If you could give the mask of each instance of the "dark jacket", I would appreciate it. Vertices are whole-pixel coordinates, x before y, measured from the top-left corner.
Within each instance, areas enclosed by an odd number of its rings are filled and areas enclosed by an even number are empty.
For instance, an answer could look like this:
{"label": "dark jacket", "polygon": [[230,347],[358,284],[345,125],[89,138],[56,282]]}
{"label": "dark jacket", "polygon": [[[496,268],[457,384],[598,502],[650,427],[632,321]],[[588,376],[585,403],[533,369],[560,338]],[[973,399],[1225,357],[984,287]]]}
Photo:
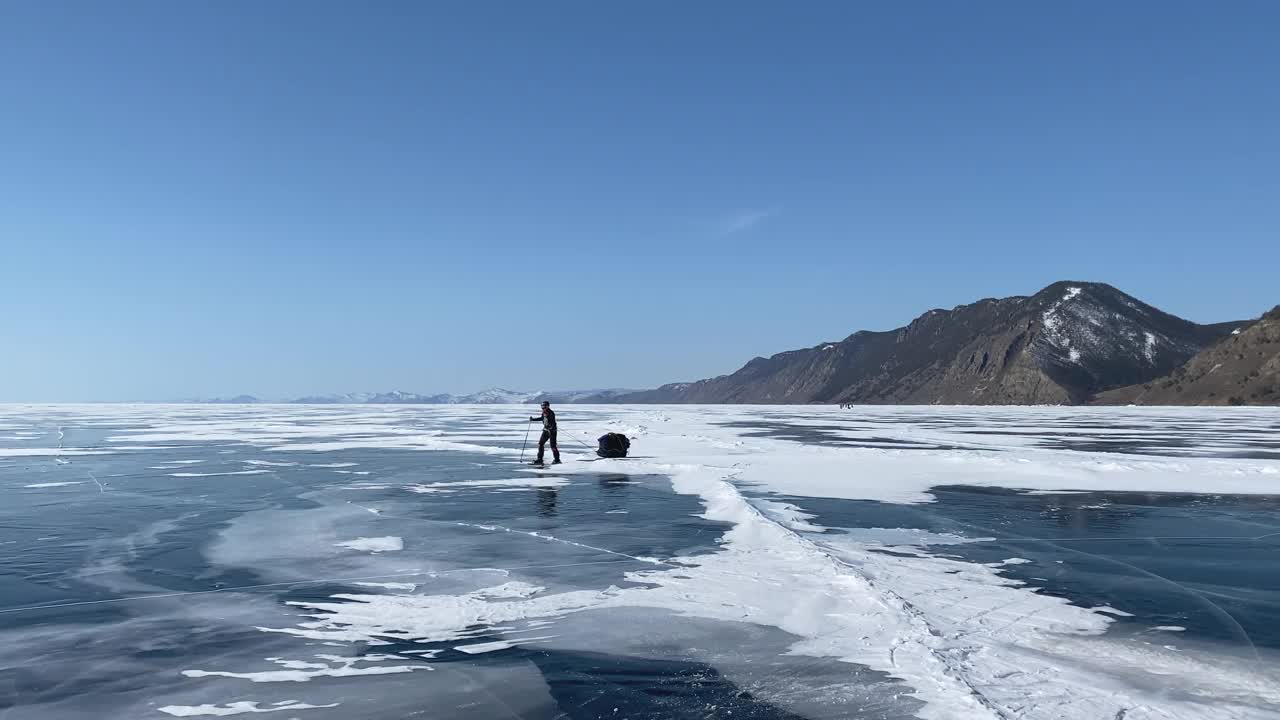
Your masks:
{"label": "dark jacket", "polygon": [[544,431],[552,433],[556,432],[557,428],[556,417],[554,411],[549,408],[542,411],[541,417],[531,417],[530,422],[541,420],[543,424]]}

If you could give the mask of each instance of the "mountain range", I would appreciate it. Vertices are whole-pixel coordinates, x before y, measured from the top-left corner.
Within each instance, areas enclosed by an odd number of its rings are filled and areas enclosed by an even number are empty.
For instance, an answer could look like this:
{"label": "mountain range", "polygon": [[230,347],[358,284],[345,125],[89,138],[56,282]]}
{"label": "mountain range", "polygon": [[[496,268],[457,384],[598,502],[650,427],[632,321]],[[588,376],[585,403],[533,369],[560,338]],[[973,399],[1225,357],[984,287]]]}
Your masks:
{"label": "mountain range", "polygon": [[301,397],[289,402],[301,404],[518,404],[530,402],[537,393],[528,393],[495,388],[468,395],[438,394],[427,395],[396,390],[379,393],[351,393]]}
{"label": "mountain range", "polygon": [[683,382],[609,398],[612,403],[843,403],[868,404],[1080,404],[1089,403],[1260,404],[1280,402],[1275,311],[1257,321],[1236,321],[1202,325],[1171,315],[1103,283],[1063,281],[1052,284],[1033,295],[986,299],[953,308],[929,310],[904,327],[886,331],[860,331],[840,340],[754,359],[732,374],[691,382]]}
{"label": "mountain range", "polygon": [[[618,389],[524,393],[497,388],[466,395],[390,392],[311,396],[290,401],[296,403],[449,404],[606,403],[966,404],[983,405],[1092,404],[1146,404],[1207,405],[1280,404],[1280,305],[1257,320],[1199,324],[1171,315],[1104,283],[1061,281],[1032,295],[983,299],[951,309],[930,309],[903,327],[885,331],[857,331],[843,339],[753,359],[731,374],[640,391]],[[242,396],[213,402],[257,402],[256,398]]]}
{"label": "mountain range", "polygon": [[[529,392],[492,388],[475,393],[458,395],[445,393],[437,394],[422,394],[397,390],[374,393],[363,392],[306,396],[283,402],[290,404],[534,404],[547,400],[558,403],[580,402],[589,398],[592,402],[610,402],[612,398],[636,392],[628,389],[602,389],[546,392],[542,391]],[[197,400],[191,402],[219,404],[251,404],[265,402],[253,395],[239,395],[234,397]]]}

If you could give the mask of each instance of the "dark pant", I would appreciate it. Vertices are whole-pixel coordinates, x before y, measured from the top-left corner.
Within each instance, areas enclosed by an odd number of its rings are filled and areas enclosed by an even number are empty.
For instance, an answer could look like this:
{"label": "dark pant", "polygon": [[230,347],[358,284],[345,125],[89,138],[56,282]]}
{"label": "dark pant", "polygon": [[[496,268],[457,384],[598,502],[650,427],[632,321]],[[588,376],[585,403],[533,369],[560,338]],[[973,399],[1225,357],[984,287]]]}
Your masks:
{"label": "dark pant", "polygon": [[560,457],[557,442],[557,430],[544,430],[540,437],[538,445],[537,462],[542,462],[544,457],[545,447],[549,439],[552,450],[554,459],[559,463]]}

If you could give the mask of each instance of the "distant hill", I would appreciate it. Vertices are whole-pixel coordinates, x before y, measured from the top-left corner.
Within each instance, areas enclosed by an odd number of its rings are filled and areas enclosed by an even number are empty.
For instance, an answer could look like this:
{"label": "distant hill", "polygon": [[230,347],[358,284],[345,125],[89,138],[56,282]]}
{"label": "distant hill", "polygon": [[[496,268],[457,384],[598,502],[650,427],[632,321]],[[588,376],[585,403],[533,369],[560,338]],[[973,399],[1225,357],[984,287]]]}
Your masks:
{"label": "distant hill", "polygon": [[1227,336],[1198,353],[1185,364],[1164,377],[1102,393],[1096,400],[1101,404],[1184,405],[1280,405],[1280,305],[1259,319]]}
{"label": "distant hill", "polygon": [[[457,395],[448,393],[424,394],[402,391],[347,393],[306,396],[284,401],[289,404],[535,404],[545,400],[557,403],[607,403],[624,394],[637,392],[630,389],[605,389],[550,391],[516,391],[499,388],[491,388],[474,393]],[[264,401],[250,395],[240,395],[230,398],[194,399],[180,401],[209,404],[240,404],[259,403]]]}
{"label": "distant hill", "polygon": [[498,388],[494,388],[467,395],[439,394],[426,395],[396,390],[378,393],[350,393],[302,397],[289,402],[296,404],[518,404],[530,402],[538,393],[518,392]]}
{"label": "distant hill", "polygon": [[594,390],[572,391],[560,391],[541,393],[534,397],[532,402],[539,403],[545,400],[555,403],[600,404],[616,403],[622,397],[639,392],[633,389],[598,389]]}
{"label": "distant hill", "polygon": [[449,395],[423,395],[395,390],[381,393],[349,393],[308,396],[288,401],[295,404],[426,404],[447,402]]}
{"label": "distant hill", "polygon": [[[732,374],[638,391],[619,389],[523,392],[496,388],[465,395],[392,392],[310,396],[291,401],[303,404],[360,403],[385,404],[528,404],[548,400],[557,403],[791,403],[1036,405],[1042,404],[1280,404],[1280,306],[1256,321],[1199,324],[1171,315],[1104,283],[1064,281],[1051,284],[1033,295],[986,299],[949,309],[931,309],[903,327],[885,331],[858,331],[844,339],[753,359]],[[218,402],[258,402],[249,395]]]}
{"label": "distant hill", "polygon": [[842,403],[909,404],[1072,404],[1086,402],[1100,392],[1165,376],[1244,323],[1201,325],[1170,315],[1106,284],[1064,281],[1052,284],[1033,295],[981,300],[949,310],[931,309],[906,326],[888,331],[859,331],[842,340],[754,359],[730,375],[615,396],[612,401],[627,403]]}
{"label": "distant hill", "polygon": [[352,393],[301,397],[290,402],[297,404],[512,404],[522,404],[539,403],[544,400],[560,403],[577,402],[609,402],[618,395],[635,391],[625,390],[587,390],[547,392],[539,391],[530,392],[493,388],[474,393],[461,395],[447,394],[436,394],[428,395],[399,391],[379,393]]}

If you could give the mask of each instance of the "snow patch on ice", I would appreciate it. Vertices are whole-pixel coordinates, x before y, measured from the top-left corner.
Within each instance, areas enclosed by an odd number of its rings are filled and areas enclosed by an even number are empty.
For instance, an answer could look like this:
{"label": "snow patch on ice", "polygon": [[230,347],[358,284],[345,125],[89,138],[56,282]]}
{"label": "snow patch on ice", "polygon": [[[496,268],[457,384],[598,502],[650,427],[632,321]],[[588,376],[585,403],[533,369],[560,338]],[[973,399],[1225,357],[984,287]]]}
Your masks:
{"label": "snow patch on ice", "polygon": [[471,655],[482,654],[512,648],[521,645],[539,642],[554,639],[559,636],[539,636],[535,637],[520,638],[507,641],[497,641],[456,646],[452,649]]}
{"label": "snow patch on ice", "polygon": [[335,543],[336,546],[355,550],[375,553],[386,552],[391,552],[403,550],[403,539],[396,536],[385,536],[383,537],[363,537],[348,541]]}
{"label": "snow patch on ice", "polygon": [[511,581],[498,586],[481,589],[472,593],[475,597],[497,599],[529,598],[545,590],[544,587],[520,581]]}
{"label": "snow patch on ice", "polygon": [[300,623],[297,628],[258,628],[262,630],[318,640],[361,641],[372,644],[385,644],[384,637],[401,637],[423,643],[447,642],[491,633],[490,627],[522,619],[553,617],[599,606],[620,592],[616,586],[600,591],[581,590],[538,596],[533,587],[523,583],[509,583],[500,586],[481,589],[461,595],[365,595],[343,594],[333,596],[334,602],[313,602],[295,601],[288,604],[309,610],[312,620]]}
{"label": "snow patch on ice", "polygon": [[456,646],[452,649],[468,654],[482,654],[507,649],[514,647],[512,643],[505,641],[490,642]]}
{"label": "snow patch on ice", "polygon": [[794,504],[765,500],[760,500],[752,503],[767,516],[789,528],[796,531],[821,533],[827,531],[824,527],[808,522],[817,516],[805,512]]}
{"label": "snow patch on ice", "polygon": [[1098,606],[1093,608],[1093,612],[1104,613],[1120,617],[1134,617],[1133,614],[1108,606]]}
{"label": "snow patch on ice", "polygon": [[53,482],[37,483],[24,485],[24,488],[47,488],[67,486],[82,484],[84,481],[64,481],[62,482]]}
{"label": "snow patch on ice", "polygon": [[414,583],[378,582],[354,582],[353,584],[357,586],[381,588],[389,590],[411,592],[415,590],[418,585]]}
{"label": "snow patch on ice", "polygon": [[405,673],[417,670],[431,670],[429,665],[415,665],[356,667],[361,662],[380,661],[387,656],[377,656],[373,658],[326,655],[316,655],[323,663],[284,659],[275,657],[265,660],[286,669],[255,672],[242,672],[194,670],[183,670],[182,674],[189,678],[222,677],[247,680],[257,683],[290,682],[308,682],[315,678],[328,677],[348,677]]}
{"label": "snow patch on ice", "polygon": [[84,456],[107,455],[115,454],[113,450],[109,450],[86,448],[0,448],[0,457],[42,457],[63,455],[72,456]]}
{"label": "snow patch on ice", "polygon": [[228,716],[252,713],[264,713],[295,710],[317,709],[338,707],[340,703],[317,705],[294,701],[289,701],[274,704],[270,707],[260,707],[259,702],[249,701],[237,701],[225,705],[207,704],[193,706],[183,705],[171,705],[160,707],[158,711],[177,717],[216,716]]}

